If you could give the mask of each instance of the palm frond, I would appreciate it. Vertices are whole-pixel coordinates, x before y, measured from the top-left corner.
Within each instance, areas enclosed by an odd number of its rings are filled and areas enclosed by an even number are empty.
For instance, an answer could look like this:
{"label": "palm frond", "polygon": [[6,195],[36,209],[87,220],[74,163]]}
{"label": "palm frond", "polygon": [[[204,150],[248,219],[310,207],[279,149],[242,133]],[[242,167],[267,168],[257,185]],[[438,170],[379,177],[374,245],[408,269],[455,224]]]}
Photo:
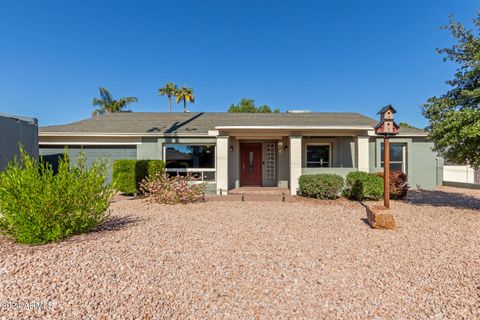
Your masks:
{"label": "palm frond", "polygon": [[113,98],[110,92],[104,87],[100,87],[99,90],[101,98],[108,104],[109,103],[113,101]]}
{"label": "palm frond", "polygon": [[124,108],[129,104],[137,102],[138,98],[134,97],[130,97],[120,98],[119,100],[115,100],[109,91],[105,87],[100,87],[99,92],[100,90],[100,99],[96,98],[93,98],[92,103],[95,106],[99,106],[101,107],[93,111],[92,116],[100,115],[107,112],[111,113],[120,112],[125,112]]}
{"label": "palm frond", "polygon": [[162,95],[166,95],[168,97],[170,97],[175,96],[178,89],[177,85],[171,82],[167,82],[169,83],[166,83],[165,87],[159,88],[158,90],[158,94],[164,96]]}
{"label": "palm frond", "polygon": [[138,102],[138,98],[136,97],[124,97],[126,98],[121,98],[121,100],[125,100],[127,104],[134,103]]}
{"label": "palm frond", "polygon": [[97,98],[93,98],[92,103],[92,105],[97,106],[103,106],[105,105],[105,101]]}

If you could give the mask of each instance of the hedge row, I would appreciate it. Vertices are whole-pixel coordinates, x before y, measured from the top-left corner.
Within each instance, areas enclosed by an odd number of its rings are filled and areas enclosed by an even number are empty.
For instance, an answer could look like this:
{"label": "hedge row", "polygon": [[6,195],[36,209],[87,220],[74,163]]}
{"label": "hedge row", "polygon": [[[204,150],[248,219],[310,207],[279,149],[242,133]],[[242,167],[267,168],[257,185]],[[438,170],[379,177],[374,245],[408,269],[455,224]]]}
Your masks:
{"label": "hedge row", "polygon": [[344,190],[344,196],[348,198],[361,201],[364,200],[378,200],[382,198],[384,193],[383,179],[379,176],[375,174],[371,173],[361,172],[350,172],[347,176],[345,189]]}
{"label": "hedge row", "polygon": [[139,192],[139,187],[140,183],[144,178],[155,175],[157,173],[163,173],[165,170],[165,162],[161,160],[117,160],[113,162],[113,186],[118,190],[126,194],[135,194]]}
{"label": "hedge row", "polygon": [[[383,178],[383,174],[365,173],[367,172],[350,172],[347,176],[345,181],[341,176],[334,174],[326,174],[302,175],[299,179],[299,191],[302,196],[323,199],[334,199],[338,197],[343,189],[343,195],[348,198],[361,201],[364,200],[378,200],[382,198],[384,193]],[[392,199],[400,199],[405,197],[408,190],[407,177],[405,173],[395,171],[390,173],[390,194]]]}
{"label": "hedge row", "polygon": [[322,199],[336,199],[340,194],[343,188],[344,183],[344,179],[340,176],[335,174],[316,174],[312,175],[302,175],[299,179],[299,191],[302,196],[315,198]]}

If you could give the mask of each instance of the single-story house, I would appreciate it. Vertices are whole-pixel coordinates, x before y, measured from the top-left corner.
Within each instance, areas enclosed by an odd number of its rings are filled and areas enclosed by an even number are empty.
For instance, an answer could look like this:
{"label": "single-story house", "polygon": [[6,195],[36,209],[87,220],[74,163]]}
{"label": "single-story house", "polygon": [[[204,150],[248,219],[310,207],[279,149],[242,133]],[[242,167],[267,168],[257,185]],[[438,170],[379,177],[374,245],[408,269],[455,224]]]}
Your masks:
{"label": "single-story house", "polygon": [[[146,113],[134,112],[108,114],[68,124],[42,127],[39,133],[40,155],[48,157],[59,156],[67,146],[73,158],[83,149],[90,161],[100,157],[108,157],[112,159],[162,159],[166,161],[167,171],[182,174],[188,172],[195,173],[208,184],[208,190],[226,194],[229,190],[242,186],[270,186],[289,187],[291,194],[297,194],[298,178],[303,174],[334,173],[344,176],[352,171],[378,172],[383,168],[383,139],[373,133],[377,121],[361,114],[333,112],[323,113],[312,112],[296,113]],[[409,184],[414,188],[432,189],[442,184],[443,159],[436,156],[432,149],[433,143],[426,141],[426,133],[422,130],[402,127],[399,134],[391,139],[391,169],[407,172]]]}
{"label": "single-story house", "polygon": [[0,170],[3,170],[7,165],[11,161],[17,156],[19,156],[20,146],[24,149],[24,151],[36,159],[38,156],[38,123],[37,119],[28,117],[10,115],[6,114],[0,113]]}

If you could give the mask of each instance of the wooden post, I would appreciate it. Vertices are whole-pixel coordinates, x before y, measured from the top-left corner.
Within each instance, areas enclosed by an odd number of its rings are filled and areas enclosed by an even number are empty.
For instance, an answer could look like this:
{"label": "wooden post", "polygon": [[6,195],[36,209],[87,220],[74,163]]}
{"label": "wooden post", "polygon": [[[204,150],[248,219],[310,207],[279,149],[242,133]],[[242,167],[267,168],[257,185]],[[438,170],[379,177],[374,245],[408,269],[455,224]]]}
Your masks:
{"label": "wooden post", "polygon": [[389,174],[390,176],[390,159],[389,140],[389,136],[385,134],[384,139],[384,205],[386,208],[390,208],[390,179]]}

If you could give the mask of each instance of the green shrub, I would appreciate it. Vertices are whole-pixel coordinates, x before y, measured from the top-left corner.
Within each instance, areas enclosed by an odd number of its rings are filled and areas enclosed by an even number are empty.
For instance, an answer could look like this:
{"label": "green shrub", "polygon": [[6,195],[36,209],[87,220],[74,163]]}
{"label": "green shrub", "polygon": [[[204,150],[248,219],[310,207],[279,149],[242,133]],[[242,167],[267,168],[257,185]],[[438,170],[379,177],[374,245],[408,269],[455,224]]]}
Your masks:
{"label": "green shrub", "polygon": [[59,161],[58,172],[54,173],[51,165],[46,163],[38,163],[31,157],[21,150],[20,159],[10,163],[4,171],[0,173],[0,233],[10,237],[21,243],[32,244],[38,244],[57,241],[69,236],[86,232],[104,222],[108,216],[108,207],[114,190],[106,184],[108,168],[107,162],[96,161],[90,168],[86,167],[85,156],[81,154],[76,165],[70,167],[68,155],[65,153]]}
{"label": "green shrub", "polygon": [[344,191],[344,195],[349,198],[361,201],[364,200],[378,200],[383,197],[383,179],[377,175],[372,173],[360,172],[351,172],[347,175],[346,182],[346,187]]}
{"label": "green shrub", "polygon": [[188,203],[201,200],[206,187],[206,183],[200,183],[191,175],[184,176],[176,175],[169,176],[167,173],[157,173],[156,175],[148,177],[141,182],[140,187],[141,192],[151,201],[163,204],[169,204]]}
{"label": "green shrub", "polygon": [[165,169],[165,162],[161,160],[116,160],[113,164],[113,184],[116,189],[126,194],[135,194],[139,192],[139,186],[141,181],[147,177],[152,176],[158,173],[163,173]]}
{"label": "green shrub", "polygon": [[322,199],[336,199],[342,191],[344,184],[344,180],[341,176],[334,174],[316,174],[314,175],[302,175],[299,179],[299,191],[302,196],[315,198]]}

